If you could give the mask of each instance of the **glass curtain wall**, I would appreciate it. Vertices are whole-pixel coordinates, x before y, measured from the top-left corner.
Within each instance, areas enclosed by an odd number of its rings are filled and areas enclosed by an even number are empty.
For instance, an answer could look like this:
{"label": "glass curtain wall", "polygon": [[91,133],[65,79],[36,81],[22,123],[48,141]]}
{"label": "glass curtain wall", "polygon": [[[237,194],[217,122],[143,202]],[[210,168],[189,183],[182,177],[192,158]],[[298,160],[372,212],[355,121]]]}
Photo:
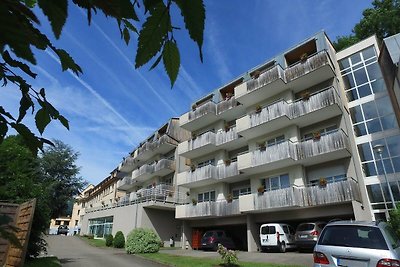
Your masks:
{"label": "glass curtain wall", "polygon": [[100,218],[92,219],[89,220],[89,234],[94,236],[96,238],[105,238],[106,235],[111,234],[112,234],[113,222],[113,216],[109,216],[111,217],[104,217]]}

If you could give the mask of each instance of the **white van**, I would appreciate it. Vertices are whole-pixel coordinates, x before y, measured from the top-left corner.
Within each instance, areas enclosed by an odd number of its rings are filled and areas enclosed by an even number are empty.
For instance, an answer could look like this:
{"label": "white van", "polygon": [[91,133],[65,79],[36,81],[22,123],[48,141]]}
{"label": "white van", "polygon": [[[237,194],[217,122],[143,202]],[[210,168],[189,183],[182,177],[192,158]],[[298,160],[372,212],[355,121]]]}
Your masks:
{"label": "white van", "polygon": [[287,248],[295,248],[295,232],[293,228],[289,225],[280,223],[270,223],[266,224],[262,224],[260,228],[260,239],[262,252],[269,248],[277,248],[281,253],[285,252]]}

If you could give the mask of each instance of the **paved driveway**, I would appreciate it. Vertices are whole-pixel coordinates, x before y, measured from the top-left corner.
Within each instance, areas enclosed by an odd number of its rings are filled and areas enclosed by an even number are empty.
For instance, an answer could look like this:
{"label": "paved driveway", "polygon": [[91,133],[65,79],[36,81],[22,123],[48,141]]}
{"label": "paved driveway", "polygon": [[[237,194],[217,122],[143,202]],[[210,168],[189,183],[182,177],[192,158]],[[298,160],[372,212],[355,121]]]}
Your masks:
{"label": "paved driveway", "polygon": [[100,248],[92,247],[77,237],[69,236],[60,236],[52,235],[45,238],[48,243],[48,254],[51,255],[57,256],[63,266],[68,267],[146,267],[159,267],[164,265],[154,263],[133,255],[129,255],[122,249]]}
{"label": "paved driveway", "polygon": [[[244,252],[240,251],[238,254],[239,261],[250,262],[256,262],[271,263],[292,265],[307,266],[313,266],[313,259],[312,252],[306,253],[302,253],[291,251],[285,253],[271,252],[262,253],[258,252]],[[185,250],[177,249],[175,250],[162,250],[159,252],[163,253],[177,255],[197,257],[212,258],[220,258],[220,255],[216,252],[205,251],[193,250]]]}

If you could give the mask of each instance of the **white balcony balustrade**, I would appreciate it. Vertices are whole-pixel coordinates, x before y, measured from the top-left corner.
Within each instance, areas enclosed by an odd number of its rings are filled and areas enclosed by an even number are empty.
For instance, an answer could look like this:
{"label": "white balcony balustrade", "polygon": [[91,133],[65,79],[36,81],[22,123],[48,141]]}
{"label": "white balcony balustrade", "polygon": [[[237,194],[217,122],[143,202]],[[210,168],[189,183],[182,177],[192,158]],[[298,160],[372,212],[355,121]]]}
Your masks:
{"label": "white balcony balustrade", "polygon": [[222,179],[233,177],[240,175],[240,173],[238,169],[237,161],[232,162],[223,164],[221,164],[217,165],[217,177],[219,180]]}
{"label": "white balcony balustrade", "polygon": [[262,108],[261,112],[258,113],[254,113],[250,115],[250,127],[254,127],[258,125],[262,124],[275,119],[282,116],[288,116],[289,112],[288,103],[284,101],[280,101],[278,102],[267,106],[263,108]]}
{"label": "white balcony balustrade", "polygon": [[154,171],[155,167],[156,164],[154,163],[152,164],[147,164],[143,165],[138,169],[132,172],[132,179],[133,179],[137,181],[142,182],[150,178],[152,175]]}
{"label": "white balcony balustrade", "polygon": [[191,204],[181,205],[176,207],[176,218],[187,218],[208,217],[215,217],[228,216],[232,216],[240,214],[239,207],[239,200],[233,200],[231,203],[225,200],[220,201],[209,201],[197,203],[196,205]]}
{"label": "white balcony balustrade", "polygon": [[284,81],[286,80],[284,71],[280,65],[276,65],[270,69],[260,74],[258,78],[254,79],[251,80],[247,82],[247,91],[252,91],[260,88],[271,83],[276,80],[280,79]]}
{"label": "white balcony balustrade", "polygon": [[125,177],[117,182],[117,186],[118,190],[128,190],[132,188],[133,186],[132,178],[128,176]]}

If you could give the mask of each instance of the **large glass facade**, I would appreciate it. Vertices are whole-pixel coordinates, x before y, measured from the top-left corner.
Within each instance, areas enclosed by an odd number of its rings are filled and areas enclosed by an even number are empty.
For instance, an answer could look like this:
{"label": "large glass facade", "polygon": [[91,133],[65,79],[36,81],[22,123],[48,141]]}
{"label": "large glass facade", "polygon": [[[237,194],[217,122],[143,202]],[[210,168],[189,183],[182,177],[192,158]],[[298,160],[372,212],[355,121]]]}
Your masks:
{"label": "large glass facade", "polygon": [[[386,88],[378,61],[377,53],[374,46],[370,46],[350,56],[339,61],[340,68],[343,79],[355,136],[359,155],[367,186],[368,195],[371,203],[372,209],[377,218],[391,208],[389,193],[387,186],[383,179],[384,173],[383,164],[387,173],[391,178],[390,186],[393,192],[396,201],[400,201],[399,184],[400,177],[396,177],[400,172],[400,137],[398,129],[399,127],[394,112],[393,107]],[[385,149],[382,155],[383,161],[374,153],[373,147],[378,144],[383,144]],[[396,181],[392,181],[394,176]]]}
{"label": "large glass facade", "polygon": [[112,234],[113,220],[113,216],[109,216],[111,217],[106,217],[91,219],[89,221],[89,234],[94,236],[96,238],[104,238],[107,234]]}

